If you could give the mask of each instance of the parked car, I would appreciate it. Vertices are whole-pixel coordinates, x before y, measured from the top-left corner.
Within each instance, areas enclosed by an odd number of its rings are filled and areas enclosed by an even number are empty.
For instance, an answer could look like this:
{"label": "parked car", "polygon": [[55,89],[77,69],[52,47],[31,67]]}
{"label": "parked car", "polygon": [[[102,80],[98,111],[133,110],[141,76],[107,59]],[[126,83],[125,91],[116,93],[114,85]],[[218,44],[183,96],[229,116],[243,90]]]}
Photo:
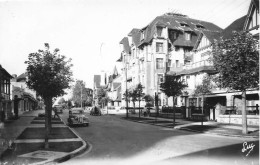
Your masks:
{"label": "parked car", "polygon": [[89,120],[84,113],[84,110],[81,108],[71,108],[73,109],[69,110],[69,114],[68,123],[69,126],[89,126]]}
{"label": "parked car", "polygon": [[55,105],[54,104],[53,109],[56,109],[57,113],[63,113],[63,106],[61,105]]}
{"label": "parked car", "polygon": [[92,107],[92,108],[90,112],[90,115],[97,116],[101,116],[101,109],[99,107],[96,106]]}

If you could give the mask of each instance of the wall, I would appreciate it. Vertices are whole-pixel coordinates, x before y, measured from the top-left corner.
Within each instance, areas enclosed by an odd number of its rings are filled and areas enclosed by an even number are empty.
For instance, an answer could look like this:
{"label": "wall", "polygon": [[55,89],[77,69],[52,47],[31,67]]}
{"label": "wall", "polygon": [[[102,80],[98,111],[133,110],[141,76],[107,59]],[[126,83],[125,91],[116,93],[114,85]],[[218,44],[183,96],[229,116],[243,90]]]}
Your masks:
{"label": "wall", "polygon": [[[219,115],[217,118],[217,122],[224,123],[240,124],[242,124],[242,115]],[[259,116],[257,115],[247,115],[247,124],[250,125],[259,126]]]}

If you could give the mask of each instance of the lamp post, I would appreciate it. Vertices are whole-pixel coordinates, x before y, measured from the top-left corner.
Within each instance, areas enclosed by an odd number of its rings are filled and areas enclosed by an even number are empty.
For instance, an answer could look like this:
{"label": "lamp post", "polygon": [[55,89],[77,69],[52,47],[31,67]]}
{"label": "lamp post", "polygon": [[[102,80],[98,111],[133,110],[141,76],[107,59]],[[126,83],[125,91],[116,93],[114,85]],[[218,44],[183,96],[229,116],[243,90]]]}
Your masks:
{"label": "lamp post", "polygon": [[82,84],[80,84],[81,90],[81,109],[82,107]]}
{"label": "lamp post", "polygon": [[77,84],[77,82],[79,82],[80,88],[80,95],[81,107],[82,109],[82,86],[81,81],[76,79],[76,83],[75,87]]}
{"label": "lamp post", "polygon": [[125,60],[124,58],[125,62],[125,69],[126,83],[126,89],[125,94],[126,108],[126,118],[128,118],[128,96],[127,83],[127,67],[126,54],[125,56]]}

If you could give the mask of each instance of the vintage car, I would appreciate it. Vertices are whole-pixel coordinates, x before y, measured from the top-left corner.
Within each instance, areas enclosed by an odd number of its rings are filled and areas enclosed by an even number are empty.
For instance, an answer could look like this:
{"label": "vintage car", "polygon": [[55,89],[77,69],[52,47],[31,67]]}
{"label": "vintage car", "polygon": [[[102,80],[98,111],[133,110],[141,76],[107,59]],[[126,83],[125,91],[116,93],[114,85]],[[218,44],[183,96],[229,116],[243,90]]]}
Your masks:
{"label": "vintage car", "polygon": [[102,113],[100,108],[96,106],[92,107],[92,108],[90,112],[90,115],[97,116],[101,116]]}
{"label": "vintage car", "polygon": [[53,109],[55,109],[57,113],[63,113],[63,106],[61,105],[55,105],[54,104]]}
{"label": "vintage car", "polygon": [[68,123],[69,126],[89,126],[89,120],[84,113],[84,110],[81,108],[71,108],[73,109],[69,110],[69,114]]}

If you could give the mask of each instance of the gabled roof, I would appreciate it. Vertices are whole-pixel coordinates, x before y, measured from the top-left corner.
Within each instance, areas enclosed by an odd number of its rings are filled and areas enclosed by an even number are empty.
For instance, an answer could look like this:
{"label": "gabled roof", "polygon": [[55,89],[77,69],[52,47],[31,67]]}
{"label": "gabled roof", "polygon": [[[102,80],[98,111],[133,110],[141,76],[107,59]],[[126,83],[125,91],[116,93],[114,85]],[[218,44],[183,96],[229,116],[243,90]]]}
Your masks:
{"label": "gabled roof", "polygon": [[7,69],[4,69],[0,64],[0,71],[4,74],[6,74],[4,75],[10,78],[10,79],[13,78],[6,70]]}
{"label": "gabled roof", "polygon": [[117,89],[117,97],[116,101],[121,101],[122,100],[121,89],[121,84]]}
{"label": "gabled roof", "polygon": [[101,79],[101,75],[94,75],[94,86],[98,88],[100,87]]}
{"label": "gabled roof", "polygon": [[202,37],[205,36],[210,42],[211,43],[215,42],[213,41],[215,40],[219,40],[221,36],[221,33],[219,32],[203,31],[201,31],[197,40],[195,44],[193,49],[196,50],[200,43]]}
{"label": "gabled roof", "polygon": [[247,15],[247,17],[244,24],[243,30],[247,30],[246,27],[247,29],[252,13],[253,15],[253,9],[255,8],[259,13],[259,0],[251,0]]}
{"label": "gabled roof", "polygon": [[121,83],[116,83],[116,82],[112,84],[113,86],[114,91],[115,90],[121,86]]}
{"label": "gabled roof", "polygon": [[140,29],[134,28],[131,30],[132,31],[128,33],[128,36],[131,36],[135,33],[140,31]]}
{"label": "gabled roof", "polygon": [[140,44],[140,40],[141,34],[140,29],[139,29],[133,28],[135,29],[130,30],[132,31],[127,35],[132,37],[132,41],[135,46],[138,46]]}
{"label": "gabled roof", "polygon": [[232,36],[232,32],[235,31],[243,31],[243,29],[245,22],[247,16],[246,15],[244,16],[240,18],[239,18],[233,22],[228,26],[224,29],[221,35],[222,37],[223,35],[223,39],[226,39],[231,37]]}
{"label": "gabled roof", "polygon": [[116,66],[115,66],[113,71],[113,75],[116,75],[117,77],[118,73]]}
{"label": "gabled roof", "polygon": [[28,75],[28,73],[26,72],[24,73],[22,73],[22,74],[18,76],[16,80],[17,80],[17,82],[26,80],[26,78]]}
{"label": "gabled roof", "polygon": [[[221,32],[222,30],[220,27],[212,23],[198,20],[187,17],[175,15],[163,15],[157,17],[148,25],[144,28],[142,30],[144,33],[144,38],[141,42],[139,46],[150,43],[150,42],[153,38],[153,37],[156,32],[156,27],[159,21],[161,25],[162,23],[171,29],[175,29],[180,31],[183,33],[188,30],[193,32],[193,36],[191,41],[187,42],[183,42],[184,38],[182,37],[178,37],[178,39],[173,43],[174,45],[185,46],[194,46],[195,43],[197,39],[198,35],[201,30],[202,29],[196,27],[196,24],[201,24],[202,26],[206,28],[204,30],[214,31]],[[188,27],[181,26],[181,23],[185,23]]]}
{"label": "gabled roof", "polygon": [[120,58],[115,62],[122,62],[123,58],[121,53]]}
{"label": "gabled roof", "polygon": [[127,37],[124,37],[120,42],[121,45],[122,43],[123,47],[123,51],[125,51],[128,55],[130,52],[130,47],[129,42]]}
{"label": "gabled roof", "polygon": [[219,40],[221,35],[221,33],[219,32],[203,31],[201,32],[206,36],[208,40],[212,43],[215,41],[213,40]]}

